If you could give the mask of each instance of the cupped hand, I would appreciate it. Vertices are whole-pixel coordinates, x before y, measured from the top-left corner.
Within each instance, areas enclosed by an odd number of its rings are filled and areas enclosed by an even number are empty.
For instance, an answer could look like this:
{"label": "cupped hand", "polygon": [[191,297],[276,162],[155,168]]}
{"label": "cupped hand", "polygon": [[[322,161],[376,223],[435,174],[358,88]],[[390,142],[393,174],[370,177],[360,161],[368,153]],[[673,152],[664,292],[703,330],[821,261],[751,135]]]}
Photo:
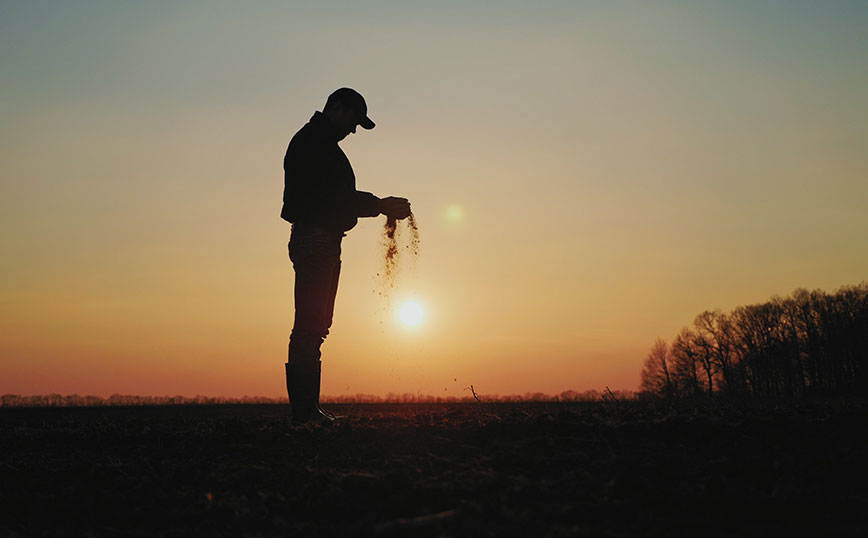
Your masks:
{"label": "cupped hand", "polygon": [[411,209],[409,201],[405,198],[397,197],[387,197],[380,200],[380,212],[388,217],[398,220],[406,219],[410,215]]}

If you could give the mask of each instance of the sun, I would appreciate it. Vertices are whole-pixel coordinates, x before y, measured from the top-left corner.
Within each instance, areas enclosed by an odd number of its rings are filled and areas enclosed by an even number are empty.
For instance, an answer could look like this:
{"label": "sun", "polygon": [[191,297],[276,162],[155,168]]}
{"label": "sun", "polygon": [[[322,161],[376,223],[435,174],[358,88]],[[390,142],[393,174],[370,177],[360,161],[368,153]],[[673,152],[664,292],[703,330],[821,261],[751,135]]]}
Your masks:
{"label": "sun", "polygon": [[422,307],[418,302],[410,300],[401,304],[397,311],[398,319],[405,325],[411,327],[415,327],[421,324],[424,318],[424,311]]}

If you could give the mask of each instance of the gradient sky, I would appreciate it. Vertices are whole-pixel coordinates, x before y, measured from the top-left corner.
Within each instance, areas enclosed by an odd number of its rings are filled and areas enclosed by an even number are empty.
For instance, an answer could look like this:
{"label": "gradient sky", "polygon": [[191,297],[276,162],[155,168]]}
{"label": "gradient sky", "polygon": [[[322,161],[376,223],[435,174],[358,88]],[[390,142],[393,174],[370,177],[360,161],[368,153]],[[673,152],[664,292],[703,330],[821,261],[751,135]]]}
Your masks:
{"label": "gradient sky", "polygon": [[[324,394],[410,392],[459,397],[471,382],[482,394],[637,388],[642,360],[656,337],[670,338],[704,309],[730,309],[802,288],[832,290],[868,277],[868,2],[466,2],[5,2],[0,7],[0,393],[283,396],[286,343],[292,320],[292,270],[286,253],[289,225],[280,219],[283,155],[289,139],[337,87],[352,86],[365,95],[376,127],[343,141],[361,190],[410,198],[422,233],[421,257],[399,277],[390,305],[412,296],[426,307],[426,321],[416,330],[404,328],[378,294],[383,218],[363,220],[345,240],[335,323],[324,348]],[[464,218],[450,219],[449,207],[460,207]]]}

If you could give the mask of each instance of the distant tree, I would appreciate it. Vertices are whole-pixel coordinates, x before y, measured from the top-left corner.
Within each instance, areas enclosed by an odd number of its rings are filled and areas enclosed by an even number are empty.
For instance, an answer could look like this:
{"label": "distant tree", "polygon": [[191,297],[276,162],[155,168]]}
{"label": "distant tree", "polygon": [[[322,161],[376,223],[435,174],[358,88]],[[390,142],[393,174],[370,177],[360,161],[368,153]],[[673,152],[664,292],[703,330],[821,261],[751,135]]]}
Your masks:
{"label": "distant tree", "polygon": [[600,392],[594,389],[590,389],[583,392],[581,398],[582,401],[597,401],[601,400]]}
{"label": "distant tree", "polygon": [[678,393],[677,388],[670,373],[669,363],[671,359],[669,355],[669,349],[665,340],[658,338],[655,342],[646,358],[641,374],[641,386],[642,390],[668,397],[677,397]]}
{"label": "distant tree", "polygon": [[696,335],[685,326],[672,342],[670,350],[672,361],[672,374],[679,394],[686,396],[698,396],[704,394],[700,382],[700,350],[696,344]]}
{"label": "distant tree", "polygon": [[0,406],[5,407],[12,407],[25,405],[26,399],[20,395],[14,394],[4,394],[0,399]]}
{"label": "distant tree", "polygon": [[578,401],[580,397],[579,393],[573,390],[567,390],[560,393],[556,398],[560,401],[567,402],[571,402]]}
{"label": "distant tree", "polygon": [[743,384],[734,371],[733,340],[732,324],[729,318],[718,310],[713,311],[705,311],[697,316],[694,320],[694,328],[697,335],[697,341],[703,349],[705,367],[709,376],[715,375],[715,388],[731,393],[740,392],[743,388]]}

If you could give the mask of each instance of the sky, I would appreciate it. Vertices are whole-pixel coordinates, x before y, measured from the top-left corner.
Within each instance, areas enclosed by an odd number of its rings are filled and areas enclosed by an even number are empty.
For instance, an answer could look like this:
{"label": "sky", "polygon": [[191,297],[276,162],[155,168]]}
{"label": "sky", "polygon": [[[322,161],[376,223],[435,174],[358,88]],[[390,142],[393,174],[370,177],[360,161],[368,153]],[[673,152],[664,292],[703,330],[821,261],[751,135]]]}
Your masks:
{"label": "sky", "polygon": [[[656,337],[670,339],[703,310],[730,310],[802,288],[833,290],[868,278],[868,3],[855,1],[459,2],[0,1],[0,394],[283,396],[287,340],[293,317],[293,272],[286,252],[290,226],[279,218],[283,186],[282,159],[289,139],[337,87],[351,86],[364,94],[376,129],[351,135],[340,144],[354,166],[358,189],[410,199],[422,239],[418,259],[405,254],[388,299],[382,295],[384,217],[365,219],[344,238],[341,279],[332,331],[323,346],[323,394],[331,395],[406,393],[465,397],[470,383],[482,394],[637,389],[642,362]],[[425,310],[418,327],[403,326],[394,310],[409,299]]]}

